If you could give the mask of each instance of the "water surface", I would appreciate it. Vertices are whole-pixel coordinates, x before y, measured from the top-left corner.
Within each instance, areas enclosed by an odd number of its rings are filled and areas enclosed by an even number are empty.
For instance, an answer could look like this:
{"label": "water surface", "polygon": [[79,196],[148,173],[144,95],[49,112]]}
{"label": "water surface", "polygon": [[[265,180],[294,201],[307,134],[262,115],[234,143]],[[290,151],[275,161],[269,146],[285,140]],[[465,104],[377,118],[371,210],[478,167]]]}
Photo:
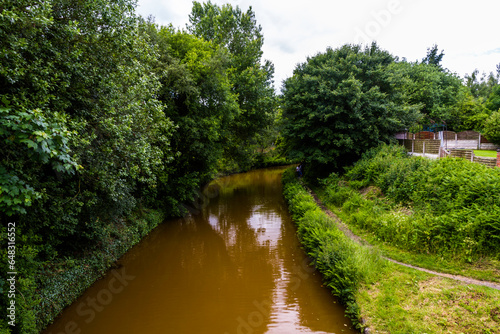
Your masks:
{"label": "water surface", "polygon": [[350,329],[350,323],[344,315],[344,309],[338,305],[327,289],[322,287],[320,275],[308,265],[309,261],[300,247],[281,192],[281,168],[254,171],[225,177],[212,182],[196,203],[189,208],[192,213],[186,218],[165,222],[119,260],[119,268],[114,269],[90,288],[43,333],[87,334],[116,333],[142,334],[187,333],[225,334],[296,333],[357,333]]}

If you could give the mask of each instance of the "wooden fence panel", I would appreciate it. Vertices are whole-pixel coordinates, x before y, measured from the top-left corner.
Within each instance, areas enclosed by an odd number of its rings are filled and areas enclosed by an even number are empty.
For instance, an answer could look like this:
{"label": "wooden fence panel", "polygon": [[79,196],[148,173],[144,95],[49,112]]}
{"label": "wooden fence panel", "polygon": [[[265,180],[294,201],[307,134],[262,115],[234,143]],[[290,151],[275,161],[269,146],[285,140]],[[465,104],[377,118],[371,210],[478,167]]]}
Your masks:
{"label": "wooden fence panel", "polygon": [[480,135],[480,133],[475,131],[465,131],[457,133],[457,136],[458,140],[478,140]]}

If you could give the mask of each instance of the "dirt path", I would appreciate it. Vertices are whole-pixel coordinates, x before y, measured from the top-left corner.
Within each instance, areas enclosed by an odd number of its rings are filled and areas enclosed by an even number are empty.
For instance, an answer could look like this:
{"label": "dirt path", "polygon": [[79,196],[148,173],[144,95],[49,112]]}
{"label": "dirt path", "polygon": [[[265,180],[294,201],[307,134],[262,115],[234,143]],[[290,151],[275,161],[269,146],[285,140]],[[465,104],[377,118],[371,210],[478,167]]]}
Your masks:
{"label": "dirt path", "polygon": [[[387,260],[400,265],[418,270],[424,272],[451,279],[463,282],[467,284],[470,284],[486,286],[500,291],[500,284],[498,283],[487,281],[483,281],[458,275],[454,275],[445,273],[438,272],[415,266],[400,262],[390,258],[384,257]],[[353,233],[345,223],[341,221],[338,217],[325,206],[318,197],[311,189],[304,185],[307,190],[313,197],[315,201],[318,205],[336,224],[339,229],[347,236],[354,241],[365,246],[372,247],[372,245]]]}

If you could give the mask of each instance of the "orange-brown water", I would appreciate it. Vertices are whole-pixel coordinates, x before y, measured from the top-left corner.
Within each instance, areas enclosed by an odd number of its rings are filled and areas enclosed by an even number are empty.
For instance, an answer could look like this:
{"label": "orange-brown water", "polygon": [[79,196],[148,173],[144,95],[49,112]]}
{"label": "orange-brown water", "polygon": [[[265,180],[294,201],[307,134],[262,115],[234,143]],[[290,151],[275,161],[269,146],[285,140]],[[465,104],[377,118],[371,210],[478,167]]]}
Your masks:
{"label": "orange-brown water", "polygon": [[119,268],[111,270],[106,277],[92,286],[46,330],[44,334],[108,334],[113,333],[136,334],[161,334],[165,333],[186,334],[333,333],[355,333],[344,313],[344,309],[337,304],[327,289],[321,287],[321,276],[311,267],[301,248],[281,194],[281,167],[228,176],[212,182],[191,210],[192,214],[188,218],[168,221],[161,225],[119,261]]}

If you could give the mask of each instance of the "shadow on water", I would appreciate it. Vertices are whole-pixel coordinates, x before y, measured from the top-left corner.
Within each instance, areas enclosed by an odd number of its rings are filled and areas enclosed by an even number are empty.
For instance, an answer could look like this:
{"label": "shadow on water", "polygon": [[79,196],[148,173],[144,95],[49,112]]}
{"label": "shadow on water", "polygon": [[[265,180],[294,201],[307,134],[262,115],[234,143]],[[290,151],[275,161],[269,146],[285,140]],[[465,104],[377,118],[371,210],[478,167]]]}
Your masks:
{"label": "shadow on water", "polygon": [[248,334],[275,333],[356,333],[349,328],[350,323],[344,316],[344,309],[338,305],[328,291],[321,287],[321,278],[311,267],[301,248],[281,194],[281,167],[233,175],[213,181],[204,192],[205,196],[191,215],[183,219],[168,221],[157,228],[119,261],[120,268],[111,270],[106,277],[92,286],[46,330],[44,334],[101,333],[187,333]]}

